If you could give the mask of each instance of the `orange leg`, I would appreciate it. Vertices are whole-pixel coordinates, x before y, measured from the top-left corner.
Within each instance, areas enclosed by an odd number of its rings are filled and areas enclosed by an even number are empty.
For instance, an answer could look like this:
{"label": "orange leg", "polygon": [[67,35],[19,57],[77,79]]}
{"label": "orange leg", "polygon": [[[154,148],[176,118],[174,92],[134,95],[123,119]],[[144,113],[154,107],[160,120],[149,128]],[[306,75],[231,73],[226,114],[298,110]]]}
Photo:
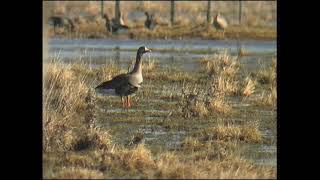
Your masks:
{"label": "orange leg", "polygon": [[122,108],[124,108],[125,104],[124,103],[123,97],[121,95]]}
{"label": "orange leg", "polygon": [[127,108],[128,104],[127,106],[127,102],[126,98],[121,97],[122,102],[122,106],[123,108]]}
{"label": "orange leg", "polygon": [[125,108],[128,108],[128,98],[126,96],[125,101]]}
{"label": "orange leg", "polygon": [[128,103],[129,101],[128,105],[129,109],[131,106],[131,98],[132,97],[128,96]]}
{"label": "orange leg", "polygon": [[127,108],[131,107],[130,106],[130,100],[128,95],[126,99],[127,99]]}

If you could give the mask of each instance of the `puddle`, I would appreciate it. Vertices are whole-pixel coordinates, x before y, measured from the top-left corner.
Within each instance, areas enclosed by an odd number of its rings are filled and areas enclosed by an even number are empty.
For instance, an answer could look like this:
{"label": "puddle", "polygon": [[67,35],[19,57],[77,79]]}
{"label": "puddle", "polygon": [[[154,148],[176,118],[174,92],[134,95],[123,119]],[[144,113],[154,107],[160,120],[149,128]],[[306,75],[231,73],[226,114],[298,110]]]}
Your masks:
{"label": "puddle", "polygon": [[184,138],[186,134],[186,132],[184,131],[169,131],[164,128],[160,126],[148,125],[149,126],[145,125],[146,126],[142,126],[138,129],[144,133],[145,137],[145,143],[151,146],[164,146],[169,149],[174,148],[181,143],[181,142]]}
{"label": "puddle", "polygon": [[244,154],[245,155],[243,156],[252,161],[256,164],[263,165],[276,166],[277,164],[277,147],[274,145],[249,145],[247,144],[243,150]]}
{"label": "puddle", "polygon": [[[89,61],[92,68],[96,68],[113,60],[121,69],[128,69],[128,63],[135,59],[136,52],[136,48],[143,44],[152,49],[157,49],[162,51],[154,51],[150,54],[144,56],[144,60],[156,60],[157,68],[166,69],[173,65],[186,71],[193,71],[199,68],[199,59],[213,55],[213,50],[220,50],[226,48],[231,52],[236,50],[238,42],[234,41],[204,40],[197,39],[185,40],[127,40],[93,39],[69,40],[57,39],[51,39],[49,43],[49,54],[53,57],[59,51],[62,62],[70,62],[80,60]],[[151,148],[155,148],[160,147],[168,150],[173,149],[180,145],[181,141],[188,136],[194,131],[204,128],[217,119],[199,120],[196,125],[190,124],[182,124],[183,128],[171,129],[159,125],[153,124],[153,121],[162,121],[173,110],[169,108],[174,104],[178,104],[176,100],[165,100],[164,98],[181,94],[181,86],[176,84],[161,86],[152,84],[152,82],[147,82],[144,87],[152,90],[154,96],[150,96],[143,97],[141,93],[135,100],[131,109],[126,110],[122,108],[120,98],[115,96],[106,96],[103,94],[97,94],[103,98],[108,98],[111,102],[107,101],[97,109],[102,114],[104,127],[113,130],[115,142],[126,145],[132,136],[138,131],[143,132],[146,144]],[[276,133],[274,129],[274,120],[276,117],[276,111],[272,110],[257,108],[244,101],[240,98],[230,98],[230,103],[235,109],[246,112],[247,110],[254,115],[258,114],[261,121],[261,132],[264,140],[267,139],[265,144],[245,144],[243,150],[244,156],[257,164],[276,166],[276,154],[277,148],[274,142],[276,139]],[[259,61],[270,61],[276,52],[276,41],[243,41],[243,47],[253,55],[241,57],[240,61],[250,70],[259,67]],[[227,120],[237,124],[246,123],[247,117],[240,118],[234,117]],[[163,105],[171,105],[170,107],[162,109]],[[139,116],[134,115],[139,111]],[[120,118],[113,121],[112,118]],[[116,46],[119,50],[114,50]]]}
{"label": "puddle", "polygon": [[155,113],[161,113],[166,114],[170,113],[170,110],[163,110],[147,109],[132,109],[134,108],[130,109],[116,108],[114,109],[99,109],[103,112],[108,113],[117,113],[130,112],[128,113],[133,112],[137,112],[152,113],[150,114]]}
{"label": "puddle", "polygon": [[[103,65],[110,61],[114,61],[123,68],[127,68],[127,62],[130,61],[135,60],[137,46],[145,45],[154,51],[144,56],[145,60],[152,58],[157,60],[161,64],[169,64],[182,62],[181,66],[186,70],[192,71],[196,67],[200,65],[197,62],[198,60],[212,55],[217,51],[225,49],[228,49],[230,53],[235,53],[238,47],[237,42],[233,40],[203,40],[199,39],[181,40],[125,40],[103,39],[58,39],[54,38],[49,40],[49,58],[56,57],[59,53],[59,57],[64,61],[69,62],[83,60],[90,61],[90,64],[97,65]],[[262,57],[263,54],[274,54],[276,51],[276,40],[268,41],[247,40],[242,42],[242,46],[250,53],[255,54],[252,56],[246,56],[241,58],[241,61],[248,62],[243,64],[253,65],[250,62]],[[268,56],[264,59],[270,59]]]}

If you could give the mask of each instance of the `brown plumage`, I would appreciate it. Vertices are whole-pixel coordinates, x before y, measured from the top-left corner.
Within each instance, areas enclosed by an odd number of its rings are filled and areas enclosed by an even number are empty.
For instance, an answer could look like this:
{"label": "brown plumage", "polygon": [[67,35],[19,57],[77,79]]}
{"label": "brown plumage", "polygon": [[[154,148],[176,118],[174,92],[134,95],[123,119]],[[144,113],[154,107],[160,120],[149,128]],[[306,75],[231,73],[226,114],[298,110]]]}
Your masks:
{"label": "brown plumage", "polygon": [[65,17],[55,16],[51,16],[50,18],[49,16],[49,21],[54,27],[54,32],[56,32],[56,28],[57,26],[60,27],[67,27],[70,31],[74,32],[75,28],[73,21],[69,18]]}
{"label": "brown plumage", "polygon": [[225,18],[221,15],[220,14],[219,12],[215,17],[213,21],[213,26],[218,30],[222,30],[223,32],[223,36],[224,34],[224,32],[228,25],[228,24]]}
{"label": "brown plumage", "polygon": [[106,20],[106,28],[109,32],[114,33],[119,32],[121,30],[128,30],[129,28],[126,24],[125,26],[122,16],[123,15],[119,12],[120,17],[119,21],[116,21],[115,17],[110,20],[107,14],[104,14],[103,18]]}
{"label": "brown plumage", "polygon": [[[130,95],[135,93],[141,86],[142,81],[143,83],[142,71],[142,67],[141,58],[143,54],[147,52],[151,52],[151,50],[150,50],[144,46],[143,46],[138,49],[136,58],[136,62],[133,70],[129,73],[125,74],[121,74],[117,76],[115,76],[112,80],[104,82],[97,86],[96,89],[107,90],[111,90],[110,92],[121,97],[122,104],[124,108],[128,108],[131,106],[130,99]],[[125,101],[122,97],[126,97]]]}
{"label": "brown plumage", "polygon": [[122,13],[119,11],[119,18],[120,16],[119,20],[119,24],[123,26],[126,26],[123,19]]}
{"label": "brown plumage", "polygon": [[145,27],[149,29],[154,29],[157,24],[154,18],[154,16],[152,13],[151,15],[147,12],[145,12],[146,18],[145,23]]}

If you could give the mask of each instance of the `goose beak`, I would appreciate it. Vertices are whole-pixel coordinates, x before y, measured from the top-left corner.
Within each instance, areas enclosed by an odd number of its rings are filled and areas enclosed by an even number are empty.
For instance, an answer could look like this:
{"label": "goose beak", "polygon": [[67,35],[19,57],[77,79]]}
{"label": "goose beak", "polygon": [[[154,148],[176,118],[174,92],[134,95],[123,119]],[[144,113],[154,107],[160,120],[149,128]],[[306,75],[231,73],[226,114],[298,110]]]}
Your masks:
{"label": "goose beak", "polygon": [[145,48],[145,52],[151,52],[151,50],[147,48]]}

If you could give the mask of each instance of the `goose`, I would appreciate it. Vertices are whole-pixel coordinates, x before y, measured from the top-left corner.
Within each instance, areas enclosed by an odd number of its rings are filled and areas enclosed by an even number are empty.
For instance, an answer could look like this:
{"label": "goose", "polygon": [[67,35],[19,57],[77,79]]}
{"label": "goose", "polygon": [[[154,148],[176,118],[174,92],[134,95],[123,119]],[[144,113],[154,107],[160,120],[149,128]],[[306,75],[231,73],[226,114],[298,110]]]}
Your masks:
{"label": "goose", "polygon": [[56,32],[56,28],[57,26],[62,27],[66,27],[70,29],[70,31],[72,31],[73,32],[75,27],[73,22],[70,18],[57,16],[53,16],[49,17],[49,22],[51,22],[51,23],[54,27],[54,32]]}
{"label": "goose", "polygon": [[142,81],[143,83],[142,70],[142,61],[141,59],[142,55],[148,52],[151,52],[151,50],[144,46],[143,46],[138,49],[136,57],[136,61],[134,67],[132,71],[126,74],[121,74],[117,76],[116,76],[111,80],[104,82],[103,82],[94,89],[99,90],[104,90],[107,94],[112,95],[116,95],[121,97],[122,105],[123,108],[130,108],[131,104],[130,99],[131,101],[130,95],[135,93],[141,86]]}
{"label": "goose", "polygon": [[154,15],[151,15],[147,12],[145,12],[146,18],[145,23],[145,27],[149,29],[154,29],[156,25],[156,23],[154,19]]}
{"label": "goose", "polygon": [[126,25],[125,25],[121,15],[121,12],[120,14],[120,21],[118,22],[113,18],[110,20],[107,14],[105,14],[104,13],[103,18],[106,19],[106,27],[108,31],[112,33],[115,32],[120,32],[121,30],[126,31],[130,28]]}
{"label": "goose", "polygon": [[224,35],[224,30],[227,28],[228,24],[225,18],[219,13],[217,13],[217,14],[214,18],[213,22],[213,26],[218,30],[222,30]]}
{"label": "goose", "polygon": [[119,20],[119,24],[123,26],[126,26],[123,19],[122,13],[119,11],[119,18],[120,16]]}
{"label": "goose", "polygon": [[113,21],[110,21],[110,20],[107,14],[104,14],[103,17],[106,21],[105,25],[107,30],[112,33],[113,32],[115,31],[114,24],[113,26]]}

